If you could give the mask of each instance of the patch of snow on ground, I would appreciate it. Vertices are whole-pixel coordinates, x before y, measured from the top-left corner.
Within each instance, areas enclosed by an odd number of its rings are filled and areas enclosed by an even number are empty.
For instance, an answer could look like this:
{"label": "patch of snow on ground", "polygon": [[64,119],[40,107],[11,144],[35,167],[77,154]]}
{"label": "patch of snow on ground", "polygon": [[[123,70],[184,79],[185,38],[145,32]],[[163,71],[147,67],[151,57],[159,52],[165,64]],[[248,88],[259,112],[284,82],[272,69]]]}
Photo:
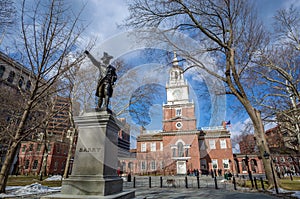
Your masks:
{"label": "patch of snow on ground", "polygon": [[[293,193],[290,195],[296,197],[300,199],[300,191],[293,191],[287,190],[280,188],[278,188],[279,195],[281,193]],[[272,190],[269,191],[273,193],[272,194],[276,195],[276,191],[274,187]]]}
{"label": "patch of snow on ground", "polygon": [[57,192],[61,190],[61,187],[50,187],[44,186],[38,183],[33,183],[33,184],[25,186],[24,186],[7,187],[6,191],[9,193],[5,194],[0,194],[0,198],[4,198],[20,196],[32,195],[36,195],[48,193]]}
{"label": "patch of snow on ground", "polygon": [[62,176],[60,175],[54,175],[46,179],[44,180],[46,181],[61,181],[62,180]]}
{"label": "patch of snow on ground", "polygon": [[300,191],[295,191],[295,193],[291,195],[298,198],[300,198]]}

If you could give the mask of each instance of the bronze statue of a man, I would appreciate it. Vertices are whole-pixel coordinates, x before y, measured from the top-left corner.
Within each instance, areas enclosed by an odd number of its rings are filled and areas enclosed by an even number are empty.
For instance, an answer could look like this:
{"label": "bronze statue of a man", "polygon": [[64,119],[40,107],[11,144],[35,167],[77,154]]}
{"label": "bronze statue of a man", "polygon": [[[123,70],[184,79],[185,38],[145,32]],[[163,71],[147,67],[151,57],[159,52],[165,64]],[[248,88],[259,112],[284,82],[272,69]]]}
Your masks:
{"label": "bronze statue of a man", "polygon": [[[103,56],[101,59],[102,62],[97,61],[88,51],[85,51],[85,53],[89,58],[95,66],[99,68],[99,76],[97,88],[95,94],[99,99],[98,100],[98,109],[107,110],[108,110],[108,107],[109,101],[113,93],[113,86],[117,78],[116,70],[113,66],[109,64],[110,61],[113,57],[109,55],[105,51]],[[102,108],[103,100],[104,98],[104,105]]]}

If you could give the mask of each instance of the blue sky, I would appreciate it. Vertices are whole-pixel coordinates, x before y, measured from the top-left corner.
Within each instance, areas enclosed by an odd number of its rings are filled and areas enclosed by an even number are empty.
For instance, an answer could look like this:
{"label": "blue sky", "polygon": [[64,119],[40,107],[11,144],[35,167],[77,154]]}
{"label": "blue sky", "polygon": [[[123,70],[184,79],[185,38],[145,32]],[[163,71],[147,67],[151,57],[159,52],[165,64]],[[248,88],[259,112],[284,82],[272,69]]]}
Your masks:
{"label": "blue sky", "polygon": [[[110,52],[109,50],[114,51],[118,51],[115,49],[111,50],[109,46],[116,46],[113,41],[118,41],[117,46],[122,49],[122,45],[129,45],[125,42],[120,41],[118,37],[122,38],[124,30],[118,29],[118,24],[122,24],[122,23],[129,13],[126,5],[126,1],[122,0],[114,0],[110,1],[102,0],[91,0],[87,1],[79,0],[72,0],[74,6],[81,6],[83,2],[87,2],[86,8],[83,17],[89,25],[88,31],[85,33],[84,37],[90,38],[91,37],[97,37],[97,46],[94,53],[96,53],[102,48],[107,48],[109,52],[116,57],[120,58],[136,60],[137,56],[130,52],[138,50],[137,49],[128,47],[124,50],[120,50],[120,52]],[[267,26],[271,27],[273,19],[272,19],[277,10],[281,8],[287,8],[291,5],[300,6],[300,1],[296,0],[253,0],[257,5],[258,11],[258,15],[264,22]],[[227,103],[225,113],[224,120],[231,120],[232,125],[231,130],[233,135],[239,134],[243,128],[244,124],[249,122],[249,119],[245,113],[244,116],[235,114],[230,108],[234,100],[227,97]],[[205,110],[205,104],[202,100],[206,99],[210,100],[209,98],[193,97],[196,101],[196,115],[199,119],[198,123],[198,127],[203,126],[209,126],[210,112]],[[161,122],[162,104],[157,103],[153,105],[149,110],[149,114],[151,118],[151,122],[146,127],[150,129],[161,129]],[[144,72],[149,77],[151,73],[150,71],[157,66],[152,64],[165,64],[165,62],[160,63],[156,60],[151,60]],[[195,90],[195,83],[191,77],[187,73],[186,77],[191,85],[191,91]],[[163,87],[167,78],[160,78],[160,83]],[[145,80],[140,80],[142,85]],[[133,120],[129,116],[128,120]],[[203,87],[205,91],[205,83]],[[232,102],[228,105],[228,101]],[[164,75],[167,75],[166,71]]]}
{"label": "blue sky", "polygon": [[[86,9],[84,13],[84,18],[90,23],[89,28],[85,36],[88,37],[93,36],[97,36],[97,43],[106,42],[122,32],[122,30],[118,29],[117,25],[122,23],[124,19],[128,16],[128,11],[126,5],[126,1],[122,0],[104,1],[106,0],[89,0]],[[264,21],[267,26],[271,26],[273,16],[277,9],[284,8],[288,8],[292,3],[296,6],[300,6],[300,1],[294,0],[252,0],[257,3],[258,13],[260,18]],[[247,117],[242,118],[238,116],[233,115],[232,111],[228,110],[226,112],[225,120],[231,120],[232,126],[232,131],[239,132],[242,127],[244,122],[249,122]],[[151,115],[156,115],[161,107],[158,105],[156,105],[150,109]],[[77,6],[81,5],[83,1],[79,0],[73,0],[73,5]],[[157,124],[161,117],[153,117],[152,120],[153,124]],[[151,125],[150,123],[149,128],[154,128],[159,126],[157,125]],[[205,126],[205,124],[200,124],[200,126]]]}
{"label": "blue sky", "polygon": [[[77,10],[85,4],[87,5],[82,15],[83,23],[89,25],[87,30],[82,37],[82,42],[83,44],[91,38],[97,38],[97,44],[93,51],[93,53],[97,56],[101,55],[100,51],[106,51],[117,59],[119,58],[137,60],[139,54],[131,53],[139,49],[142,50],[142,45],[136,44],[134,48],[130,46],[130,41],[126,41],[126,37],[123,30],[118,28],[118,24],[121,24],[129,14],[125,0],[113,0],[109,1],[105,0],[68,0],[72,5],[73,9]],[[272,18],[278,8],[287,8],[293,3],[296,7],[300,6],[300,1],[296,0],[251,0],[257,3],[259,17],[264,21],[267,26],[271,27],[272,22]],[[232,126],[231,128],[232,134],[239,134],[244,124],[249,122],[248,116],[242,117],[235,115],[233,111],[229,109],[228,98],[227,99],[227,108],[222,119],[227,120],[231,120]],[[196,115],[200,121],[198,122],[198,126],[209,126],[210,113],[205,108],[204,103],[200,100],[211,100],[208,98],[197,97],[194,92],[193,100],[195,100],[196,108]],[[149,114],[151,118],[151,122],[146,127],[150,129],[161,129],[161,122],[162,104],[157,103],[153,105],[149,110]],[[147,76],[151,76],[151,71],[160,64],[166,64],[165,62],[159,63],[158,59],[150,63],[142,63],[140,66],[143,64],[147,64],[147,67],[144,72]],[[192,95],[195,88],[195,80],[188,73],[186,77],[191,85]],[[160,78],[158,83],[162,86],[164,86],[167,79],[166,77]],[[142,79],[138,80],[143,84],[148,80]],[[159,75],[167,75],[167,71],[165,71]],[[203,90],[207,89],[203,83]],[[133,122],[132,118],[129,118],[129,122]],[[198,81],[203,82],[203,80],[198,79]],[[134,68],[129,72],[133,72]],[[139,66],[134,67],[137,69]],[[155,81],[153,78],[151,81]],[[134,90],[131,91],[133,94]]]}

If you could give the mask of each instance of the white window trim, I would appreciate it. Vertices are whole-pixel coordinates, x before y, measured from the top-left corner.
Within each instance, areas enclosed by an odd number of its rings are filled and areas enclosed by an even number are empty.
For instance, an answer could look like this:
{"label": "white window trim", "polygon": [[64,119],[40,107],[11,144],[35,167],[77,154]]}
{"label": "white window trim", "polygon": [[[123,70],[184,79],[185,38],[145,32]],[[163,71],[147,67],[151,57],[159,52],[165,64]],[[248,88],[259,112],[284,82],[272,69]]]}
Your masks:
{"label": "white window trim", "polygon": [[[151,160],[151,170],[154,170],[152,171],[156,170],[156,163],[154,159],[152,162]],[[153,166],[154,166],[154,167],[153,168]]]}
{"label": "white window trim", "polygon": [[160,151],[163,151],[163,142],[160,142]]}
{"label": "white window trim", "polygon": [[226,139],[221,139],[220,142],[220,148],[222,149],[226,149],[227,148],[227,144]]}
{"label": "white window trim", "polygon": [[[212,168],[214,169],[218,169],[219,168],[218,165],[218,159],[212,159]],[[216,164],[214,164],[218,167],[214,168],[213,166],[215,161]]]}
{"label": "white window trim", "polygon": [[150,146],[150,150],[154,152],[156,151],[156,142],[152,142]]}
{"label": "white window trim", "polygon": [[[145,161],[141,161],[141,170],[144,171],[147,169],[147,165]],[[144,167],[143,169],[143,165],[144,163]]]}
{"label": "white window trim", "polygon": [[[224,159],[222,160],[223,166],[224,169],[229,169],[230,168],[229,161],[228,159]],[[228,166],[228,167],[225,168],[224,165],[225,164],[229,165]]]}
{"label": "white window trim", "polygon": [[212,139],[214,140],[209,140],[209,148],[212,149],[216,149],[216,140]]}
{"label": "white window trim", "polygon": [[147,143],[141,143],[141,152],[146,152],[147,147]]}

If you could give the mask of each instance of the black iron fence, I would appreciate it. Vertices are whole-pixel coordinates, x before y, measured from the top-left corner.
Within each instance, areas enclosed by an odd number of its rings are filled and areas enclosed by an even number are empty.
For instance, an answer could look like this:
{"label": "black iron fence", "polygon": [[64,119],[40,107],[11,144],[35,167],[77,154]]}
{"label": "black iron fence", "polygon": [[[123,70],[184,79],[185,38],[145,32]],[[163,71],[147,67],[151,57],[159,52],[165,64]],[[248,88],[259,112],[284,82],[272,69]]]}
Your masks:
{"label": "black iron fence", "polygon": [[[223,189],[230,190],[245,189],[246,185],[247,178],[242,176],[225,179],[220,176],[216,177],[204,176],[198,177],[200,176],[130,176],[130,178],[126,177],[122,178],[124,179],[123,188],[140,188],[138,187],[146,188],[156,188],[154,187],[161,188],[202,188]],[[252,189],[263,190],[265,189],[264,184],[266,182],[264,178],[260,176],[255,176],[253,180],[255,186],[248,188]]]}
{"label": "black iron fence", "polygon": [[124,181],[123,186],[129,188],[147,187],[152,188],[156,187],[161,188],[204,188],[225,189],[234,189],[234,183],[232,179],[228,180],[227,180],[222,177],[217,177],[213,178],[205,176],[201,177],[195,176],[135,176],[128,179],[123,177]]}

